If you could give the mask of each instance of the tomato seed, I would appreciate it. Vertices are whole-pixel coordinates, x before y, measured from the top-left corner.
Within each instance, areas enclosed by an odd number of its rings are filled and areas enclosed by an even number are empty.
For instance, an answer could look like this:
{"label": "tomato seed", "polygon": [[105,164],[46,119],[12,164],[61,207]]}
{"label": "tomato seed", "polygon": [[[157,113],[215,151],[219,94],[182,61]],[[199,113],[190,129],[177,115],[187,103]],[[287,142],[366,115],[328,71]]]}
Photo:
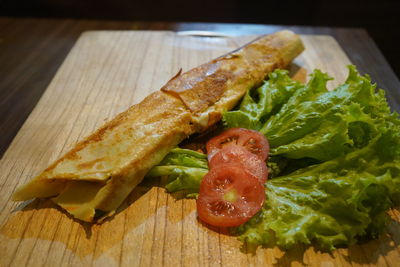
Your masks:
{"label": "tomato seed", "polygon": [[257,141],[255,139],[251,138],[246,142],[246,144],[245,145],[248,150],[253,153],[257,153],[261,151],[261,148],[259,148],[255,145],[257,145]]}
{"label": "tomato seed", "polygon": [[222,141],[220,144],[222,146],[226,144],[230,143],[234,141],[236,144],[239,137],[237,136],[232,136],[230,137],[229,137]]}
{"label": "tomato seed", "polygon": [[221,179],[215,179],[214,182],[215,187],[220,190],[226,189],[231,183],[232,185],[232,180],[229,178],[225,178]]}
{"label": "tomato seed", "polygon": [[218,215],[222,213],[225,213],[230,214],[234,212],[235,208],[235,207],[232,203],[223,201],[215,201],[209,204],[211,210],[213,214]]}

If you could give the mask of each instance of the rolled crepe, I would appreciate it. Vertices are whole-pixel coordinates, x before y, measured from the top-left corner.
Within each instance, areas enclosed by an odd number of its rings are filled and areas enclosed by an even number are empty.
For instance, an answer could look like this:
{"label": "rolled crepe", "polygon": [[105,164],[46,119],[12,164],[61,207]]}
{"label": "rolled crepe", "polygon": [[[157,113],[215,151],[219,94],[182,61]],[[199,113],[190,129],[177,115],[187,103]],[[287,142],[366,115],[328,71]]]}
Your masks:
{"label": "rolled crepe", "polygon": [[102,219],[113,214],[151,168],[159,163],[169,151],[193,133],[202,132],[221,119],[223,111],[232,109],[243,96],[247,90],[260,84],[269,72],[277,68],[285,68],[304,48],[299,36],[289,31],[283,31],[261,37],[243,47],[184,73],[179,73],[158,91],[146,97],[143,101],[117,116],[78,144],[70,151],[51,165],[31,181],[17,189],[13,196],[13,200],[20,201],[36,198],[50,198],[56,203],[76,218],[84,221],[91,222]]}

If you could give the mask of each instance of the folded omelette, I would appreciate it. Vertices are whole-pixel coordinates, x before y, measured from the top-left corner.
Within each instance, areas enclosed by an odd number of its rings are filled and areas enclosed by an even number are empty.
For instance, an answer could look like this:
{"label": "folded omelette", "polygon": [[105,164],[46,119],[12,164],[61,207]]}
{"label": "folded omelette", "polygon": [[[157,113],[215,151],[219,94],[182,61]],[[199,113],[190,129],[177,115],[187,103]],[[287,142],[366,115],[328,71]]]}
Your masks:
{"label": "folded omelette", "polygon": [[299,36],[289,31],[282,31],[274,34],[263,36],[234,51],[184,73],[180,72],[158,91],[151,94],[142,101],[120,114],[82,141],[76,144],[72,149],[29,182],[16,190],[13,195],[13,200],[22,201],[34,198],[49,198],[77,219],[89,222],[98,221],[113,214],[135,187],[140,183],[147,172],[161,161],[169,151],[193,133],[198,133],[206,130],[221,119],[222,112],[232,109],[249,89],[260,84],[269,72],[277,68],[285,68],[304,48]]}

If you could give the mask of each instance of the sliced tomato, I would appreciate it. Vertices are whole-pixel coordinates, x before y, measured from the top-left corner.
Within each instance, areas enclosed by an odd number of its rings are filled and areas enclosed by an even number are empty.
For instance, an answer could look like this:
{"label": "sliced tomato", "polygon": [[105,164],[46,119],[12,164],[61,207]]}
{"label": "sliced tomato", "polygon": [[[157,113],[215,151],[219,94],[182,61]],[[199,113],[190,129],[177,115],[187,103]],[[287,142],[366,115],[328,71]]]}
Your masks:
{"label": "sliced tomato", "polygon": [[221,149],[224,147],[232,145],[237,145],[242,146],[252,153],[258,156],[261,160],[265,161],[267,159],[269,151],[269,144],[267,139],[262,134],[257,131],[247,129],[243,128],[232,128],[225,131],[221,134],[209,140],[206,145],[207,152],[209,160]]}
{"label": "sliced tomato", "polygon": [[259,179],[259,181],[263,184],[265,183],[268,177],[268,169],[266,163],[257,156],[241,146],[235,145],[232,145],[221,148],[210,160],[209,163],[209,168],[212,169],[220,165],[233,164],[239,164]]}
{"label": "sliced tomato", "polygon": [[242,168],[241,164],[237,165],[221,165],[211,170],[203,177],[200,188],[199,196],[197,200],[197,210],[199,218],[203,221],[211,225],[223,227],[231,227],[240,225],[246,222],[260,210],[265,199],[265,194],[263,186],[254,175]]}

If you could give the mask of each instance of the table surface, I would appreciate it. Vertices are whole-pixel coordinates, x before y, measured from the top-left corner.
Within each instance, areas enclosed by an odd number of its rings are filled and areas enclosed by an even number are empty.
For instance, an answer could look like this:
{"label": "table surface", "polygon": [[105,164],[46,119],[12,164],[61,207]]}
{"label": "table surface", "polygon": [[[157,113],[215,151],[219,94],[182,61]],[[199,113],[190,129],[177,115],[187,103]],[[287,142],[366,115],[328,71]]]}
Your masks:
{"label": "table surface", "polygon": [[336,39],[351,61],[363,73],[368,73],[374,81],[382,88],[386,90],[389,103],[393,110],[400,111],[400,82],[373,41],[364,29],[356,28],[341,28],[244,24],[200,23],[154,22],[107,21],[99,20],[51,19],[40,19],[0,17],[0,115],[0,158],[4,153],[14,137],[40,98],[68,53],[82,32],[92,30],[164,30],[177,31],[200,30],[213,31],[233,35],[256,34],[265,34],[284,29],[292,30],[300,34],[321,34],[330,35]]}

